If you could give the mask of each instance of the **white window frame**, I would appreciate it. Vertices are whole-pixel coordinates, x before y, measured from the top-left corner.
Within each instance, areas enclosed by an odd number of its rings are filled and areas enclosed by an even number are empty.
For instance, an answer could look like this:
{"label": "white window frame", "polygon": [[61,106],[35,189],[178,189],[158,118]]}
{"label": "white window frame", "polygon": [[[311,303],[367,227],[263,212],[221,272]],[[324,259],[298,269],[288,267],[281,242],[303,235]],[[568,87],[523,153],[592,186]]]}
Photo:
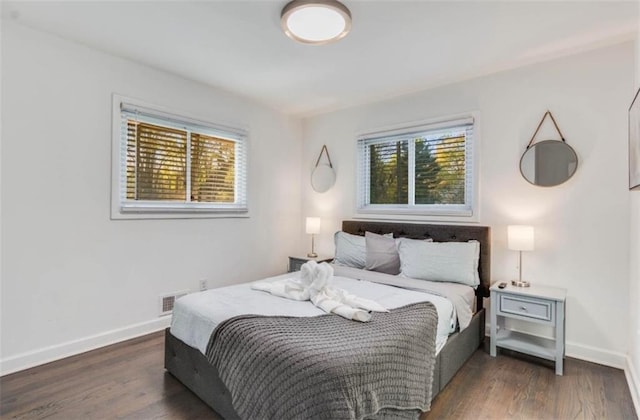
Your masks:
{"label": "white window frame", "polygon": [[[357,169],[356,178],[356,201],[355,218],[407,220],[449,222],[479,222],[479,205],[480,121],[479,112],[475,111],[433,119],[404,123],[359,133],[356,142]],[[470,120],[473,125],[473,133],[471,141],[467,146],[466,159],[471,161],[467,161],[467,176],[465,189],[466,199],[465,205],[421,205],[411,204],[413,199],[414,156],[409,153],[409,186],[410,204],[369,204],[369,178],[370,174],[366,172],[364,161],[367,155],[365,148],[365,141],[386,140],[393,137],[409,136],[416,133],[440,129],[463,123]],[[416,146],[409,142],[410,149]]]}
{"label": "white window frame", "polygon": [[[166,108],[116,94],[113,94],[112,107],[112,150],[111,199],[111,219],[180,219],[203,218],[243,218],[250,217],[248,205],[248,151],[249,145],[248,130],[184,116]],[[171,202],[160,202],[146,201],[134,202],[126,199],[126,156],[126,139],[123,139],[122,130],[123,109],[138,109],[147,114],[151,114],[160,121],[170,122],[174,127],[178,127],[180,122],[187,124],[192,127],[202,128],[199,132],[235,141],[237,154],[236,163],[236,203],[231,204],[221,203]],[[188,176],[190,164],[188,159],[187,164]],[[188,180],[186,188],[191,188]]]}

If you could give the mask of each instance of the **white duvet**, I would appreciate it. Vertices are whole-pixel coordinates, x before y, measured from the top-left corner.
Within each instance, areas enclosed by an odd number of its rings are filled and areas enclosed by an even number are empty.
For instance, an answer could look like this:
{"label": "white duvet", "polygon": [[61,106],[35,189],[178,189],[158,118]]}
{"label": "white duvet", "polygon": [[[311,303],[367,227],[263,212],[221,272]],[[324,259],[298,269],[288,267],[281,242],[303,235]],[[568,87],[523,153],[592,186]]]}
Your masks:
{"label": "white duvet", "polygon": [[[232,317],[245,314],[251,314],[271,316],[287,316],[306,317],[324,315],[325,312],[307,301],[296,301],[272,295],[268,293],[251,289],[250,282],[187,295],[175,301],[170,331],[173,335],[188,345],[197,349],[204,354],[211,334],[218,324]],[[433,303],[438,313],[438,321],[436,341],[436,352],[440,351],[446,342],[448,335],[455,331],[457,323],[456,311],[451,301],[445,297],[418,291],[339,276],[334,276],[333,285],[359,297],[372,300],[389,309],[393,309],[414,303],[428,301]],[[299,271],[266,279],[261,281],[275,281],[300,276]]]}

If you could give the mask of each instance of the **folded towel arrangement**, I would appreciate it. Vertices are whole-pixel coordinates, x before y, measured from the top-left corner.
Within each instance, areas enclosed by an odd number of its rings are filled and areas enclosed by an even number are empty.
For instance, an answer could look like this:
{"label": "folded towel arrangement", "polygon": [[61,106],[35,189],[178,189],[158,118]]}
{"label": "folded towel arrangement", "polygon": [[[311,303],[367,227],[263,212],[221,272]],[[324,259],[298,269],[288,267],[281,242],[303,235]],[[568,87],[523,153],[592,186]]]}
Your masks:
{"label": "folded towel arrangement", "polygon": [[314,305],[328,313],[333,313],[348,319],[364,322],[371,320],[370,311],[379,312],[389,312],[386,308],[371,300],[358,297],[338,288],[331,287],[333,276],[333,268],[327,263],[318,264],[314,261],[310,261],[302,265],[298,278],[290,278],[272,282],[264,281],[255,282],[251,285],[252,289],[264,291],[280,297],[303,301],[310,300]]}

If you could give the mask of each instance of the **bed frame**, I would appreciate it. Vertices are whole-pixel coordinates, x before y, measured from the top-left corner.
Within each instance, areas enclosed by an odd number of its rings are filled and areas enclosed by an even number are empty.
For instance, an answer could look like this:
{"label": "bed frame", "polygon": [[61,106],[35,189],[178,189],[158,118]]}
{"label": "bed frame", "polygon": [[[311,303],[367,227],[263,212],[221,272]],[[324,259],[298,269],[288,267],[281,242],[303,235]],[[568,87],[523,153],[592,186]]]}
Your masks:
{"label": "bed frame", "polygon": [[[438,394],[482,343],[485,336],[485,312],[482,299],[489,296],[490,278],[490,228],[485,226],[443,225],[362,221],[342,221],[342,231],[363,236],[366,231],[380,234],[393,233],[395,237],[405,237],[417,239],[431,238],[438,242],[464,242],[477,239],[480,243],[480,254],[479,271],[481,283],[476,290],[477,301],[476,312],[467,328],[463,331],[450,335],[445,345],[436,358],[433,382],[433,398]],[[203,354],[171,335],[170,330],[165,330],[165,368],[175,377],[226,420],[240,419],[233,407],[229,391],[220,379],[217,369],[209,363]]]}

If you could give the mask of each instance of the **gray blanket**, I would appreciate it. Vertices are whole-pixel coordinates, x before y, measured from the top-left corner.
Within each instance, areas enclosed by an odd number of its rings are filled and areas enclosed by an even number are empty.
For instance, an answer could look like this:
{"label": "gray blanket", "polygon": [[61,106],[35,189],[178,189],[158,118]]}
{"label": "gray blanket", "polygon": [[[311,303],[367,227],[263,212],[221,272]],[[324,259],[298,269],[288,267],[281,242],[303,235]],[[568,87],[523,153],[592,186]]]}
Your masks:
{"label": "gray blanket", "polygon": [[435,341],[437,322],[437,313],[433,303],[423,302],[395,309],[388,313],[374,313],[370,322],[362,324],[333,315],[302,318],[294,317],[269,317],[250,315],[234,317],[220,324],[212,334],[206,353],[208,360],[218,369],[221,379],[230,391],[234,408],[241,418],[248,420],[271,419],[357,419],[372,418],[417,419],[422,411],[429,411],[432,394],[432,383],[435,360]]}

